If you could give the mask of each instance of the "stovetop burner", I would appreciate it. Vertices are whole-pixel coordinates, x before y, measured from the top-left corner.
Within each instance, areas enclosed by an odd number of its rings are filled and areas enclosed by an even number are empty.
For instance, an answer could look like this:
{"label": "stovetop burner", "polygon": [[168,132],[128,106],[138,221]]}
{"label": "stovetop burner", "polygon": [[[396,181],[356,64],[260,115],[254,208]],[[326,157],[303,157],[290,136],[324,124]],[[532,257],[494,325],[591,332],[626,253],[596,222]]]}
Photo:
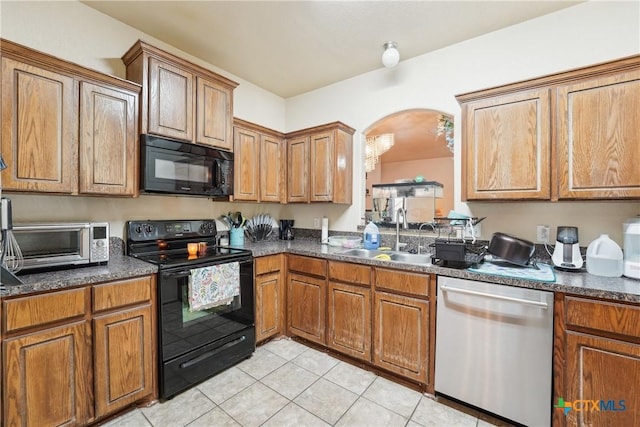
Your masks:
{"label": "stovetop burner", "polygon": [[[146,221],[128,221],[126,225],[127,237],[127,254],[131,256],[165,268],[196,264],[225,262],[235,258],[252,255],[250,250],[222,247],[216,245],[217,231],[214,220],[148,220]],[[188,243],[202,243],[206,244],[206,250],[200,251],[195,255],[190,255],[187,250]]]}

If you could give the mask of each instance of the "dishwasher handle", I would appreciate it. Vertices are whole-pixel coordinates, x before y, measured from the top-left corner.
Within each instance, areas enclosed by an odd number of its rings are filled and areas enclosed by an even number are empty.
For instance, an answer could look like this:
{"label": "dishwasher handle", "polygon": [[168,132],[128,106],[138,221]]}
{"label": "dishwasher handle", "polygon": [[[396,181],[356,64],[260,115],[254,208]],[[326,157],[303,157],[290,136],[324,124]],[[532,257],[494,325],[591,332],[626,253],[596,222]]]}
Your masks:
{"label": "dishwasher handle", "polygon": [[546,302],[536,301],[512,297],[499,295],[477,291],[469,290],[467,289],[455,288],[444,285],[441,285],[440,288],[442,291],[470,295],[485,297],[495,299],[517,303],[534,306],[544,309],[548,309],[548,305]]}

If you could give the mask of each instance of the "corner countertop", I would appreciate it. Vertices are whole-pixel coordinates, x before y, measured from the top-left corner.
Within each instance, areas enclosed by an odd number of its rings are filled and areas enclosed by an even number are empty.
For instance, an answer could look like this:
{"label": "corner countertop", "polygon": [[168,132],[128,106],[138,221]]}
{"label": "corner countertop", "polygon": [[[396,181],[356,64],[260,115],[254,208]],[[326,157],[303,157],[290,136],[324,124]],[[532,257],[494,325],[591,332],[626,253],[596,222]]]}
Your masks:
{"label": "corner countertop", "polygon": [[[640,280],[625,278],[609,278],[596,276],[583,272],[568,272],[556,271],[556,283],[551,283],[471,272],[464,269],[456,269],[427,264],[413,264],[356,257],[342,254],[346,249],[321,244],[315,240],[298,239],[291,241],[276,240],[254,243],[246,242],[242,248],[252,250],[254,257],[288,253],[373,266],[394,268],[404,270],[502,284],[512,286],[622,301],[640,303]],[[68,269],[52,272],[32,274],[21,276],[24,285],[0,287],[0,297],[15,296],[134,277],[157,273],[157,266],[123,255],[111,256],[107,265]]]}
{"label": "corner countertop", "polygon": [[84,285],[124,279],[157,273],[157,266],[123,255],[111,255],[109,261],[104,265],[71,268],[49,272],[30,274],[19,276],[24,284],[11,286],[3,285],[0,289],[0,296],[5,297],[23,295]]}
{"label": "corner countertop", "polygon": [[346,249],[321,244],[314,240],[303,240],[283,241],[272,241],[253,243],[245,243],[244,248],[252,251],[255,257],[284,253],[288,253],[375,266],[381,266],[411,271],[507,285],[541,290],[630,302],[640,303],[640,280],[623,277],[615,278],[601,277],[590,274],[585,271],[573,272],[555,271],[556,279],[555,283],[544,282],[479,273],[475,273],[465,269],[457,269],[425,264],[411,264],[350,256],[342,254]]}

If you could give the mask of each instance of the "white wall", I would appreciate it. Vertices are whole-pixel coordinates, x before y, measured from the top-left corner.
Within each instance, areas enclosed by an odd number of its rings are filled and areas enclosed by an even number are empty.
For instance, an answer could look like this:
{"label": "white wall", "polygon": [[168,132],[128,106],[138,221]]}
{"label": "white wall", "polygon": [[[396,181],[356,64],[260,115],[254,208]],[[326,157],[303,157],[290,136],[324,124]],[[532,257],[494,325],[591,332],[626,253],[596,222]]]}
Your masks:
{"label": "white wall", "polygon": [[[535,224],[550,224],[553,238],[557,225],[574,225],[579,227],[581,244],[586,245],[601,233],[607,233],[622,245],[622,224],[625,218],[640,214],[639,202],[476,203],[462,204],[460,195],[460,109],[454,95],[580,67],[640,53],[640,2],[588,2],[431,53],[401,62],[396,68],[371,72],[286,100],[286,128],[290,130],[339,119],[355,128],[359,134],[377,120],[397,111],[415,108],[427,108],[447,112],[455,116],[456,151],[454,160],[456,181],[455,186],[456,207],[459,211],[487,217],[482,226],[482,237],[490,238],[494,231],[502,231],[535,240]],[[364,196],[364,176],[362,143],[355,149],[354,205],[347,208],[331,207],[335,228],[345,230],[353,229],[359,222]]]}

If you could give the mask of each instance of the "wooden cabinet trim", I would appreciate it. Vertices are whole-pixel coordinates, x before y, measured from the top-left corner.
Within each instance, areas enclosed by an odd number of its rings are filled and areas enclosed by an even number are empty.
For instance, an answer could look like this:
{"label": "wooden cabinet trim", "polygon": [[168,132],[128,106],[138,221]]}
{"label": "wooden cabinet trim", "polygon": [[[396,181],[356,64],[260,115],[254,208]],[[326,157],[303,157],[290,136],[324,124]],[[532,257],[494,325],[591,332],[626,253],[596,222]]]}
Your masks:
{"label": "wooden cabinet trim", "polygon": [[86,304],[86,295],[88,288],[75,289],[58,291],[51,293],[23,297],[15,299],[3,300],[3,329],[4,333],[12,332],[32,327],[40,326],[83,316],[88,312],[88,308]]}
{"label": "wooden cabinet trim", "polygon": [[326,271],[327,261],[323,259],[289,254],[287,266],[288,270],[324,278],[326,277]]}
{"label": "wooden cabinet trim", "polygon": [[152,282],[150,276],[146,276],[132,279],[93,285],[92,289],[93,299],[93,311],[96,312],[146,302],[151,299],[151,286]]}
{"label": "wooden cabinet trim", "polygon": [[329,279],[345,283],[360,284],[358,285],[371,286],[372,267],[358,264],[335,261],[328,261],[328,275]]}
{"label": "wooden cabinet trim", "polygon": [[613,334],[629,341],[640,343],[640,307],[614,302],[568,296],[564,299],[566,318],[566,325],[567,329],[597,331],[606,335]]}
{"label": "wooden cabinet trim", "polygon": [[341,122],[337,121],[317,126],[294,131],[287,133],[285,137],[288,139],[293,139],[297,138],[314,133],[321,133],[337,129],[345,132],[350,135],[352,135],[355,133],[355,129]]}
{"label": "wooden cabinet trim", "polygon": [[431,275],[424,273],[412,273],[403,271],[380,268],[374,268],[374,282],[377,289],[383,289],[410,294],[424,298],[429,297]]}

